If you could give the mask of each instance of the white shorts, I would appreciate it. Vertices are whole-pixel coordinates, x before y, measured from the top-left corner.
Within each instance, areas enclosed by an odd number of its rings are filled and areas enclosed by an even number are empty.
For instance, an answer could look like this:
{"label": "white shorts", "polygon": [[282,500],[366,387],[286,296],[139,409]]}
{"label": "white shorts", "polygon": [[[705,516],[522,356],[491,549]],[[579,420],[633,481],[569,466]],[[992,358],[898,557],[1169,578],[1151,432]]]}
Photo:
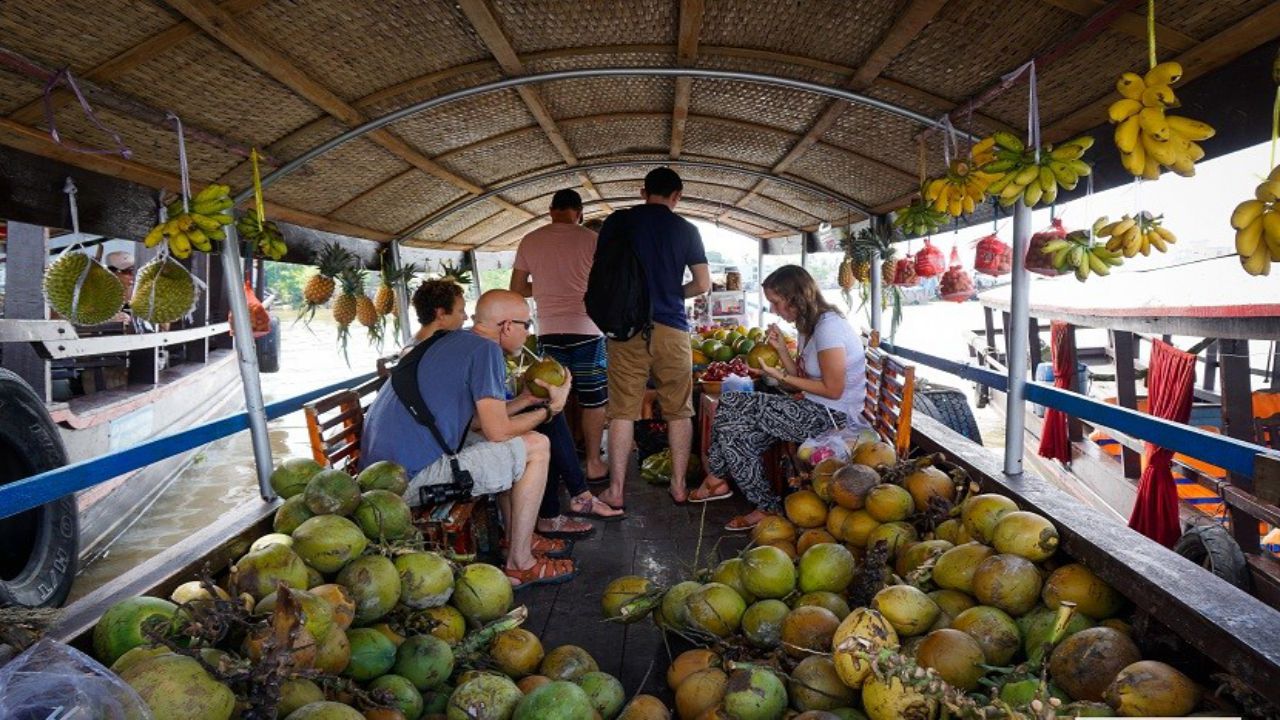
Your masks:
{"label": "white shorts", "polygon": [[[474,484],[472,492],[474,496],[500,493],[510,490],[514,483],[523,475],[526,463],[526,448],[522,438],[518,437],[502,442],[491,442],[484,439],[482,435],[474,432],[469,434],[461,450],[457,455],[461,468],[471,474]],[[414,476],[405,495],[411,505],[417,505],[420,487],[445,484],[454,482],[449,456],[443,456]]]}

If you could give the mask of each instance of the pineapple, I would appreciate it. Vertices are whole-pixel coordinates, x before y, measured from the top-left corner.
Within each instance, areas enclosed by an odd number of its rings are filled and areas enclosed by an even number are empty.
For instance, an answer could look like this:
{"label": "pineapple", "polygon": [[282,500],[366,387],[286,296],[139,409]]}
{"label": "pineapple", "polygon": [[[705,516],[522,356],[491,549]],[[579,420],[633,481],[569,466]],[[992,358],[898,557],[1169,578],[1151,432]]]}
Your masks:
{"label": "pineapple", "polygon": [[355,257],[336,243],[332,243],[324,247],[317,259],[317,274],[309,279],[303,289],[303,296],[306,306],[300,318],[307,322],[313,317],[317,307],[329,301],[335,289],[335,280],[345,269],[354,264]]}
{"label": "pineapple", "polygon": [[331,310],[333,318],[338,325],[338,340],[345,359],[347,356],[347,342],[349,338],[349,326],[357,317],[359,306],[358,298],[368,299],[363,292],[364,270],[356,268],[346,268],[337,276],[341,287],[339,293],[332,303]]}
{"label": "pineapple", "polygon": [[841,289],[846,291],[851,290],[855,283],[855,278],[853,270],[853,261],[847,254],[840,264],[838,276],[838,284]]}
{"label": "pineapple", "polygon": [[471,284],[471,271],[463,269],[463,266],[455,266],[446,260],[441,263],[442,273],[442,279],[449,279],[460,285],[465,286]]}

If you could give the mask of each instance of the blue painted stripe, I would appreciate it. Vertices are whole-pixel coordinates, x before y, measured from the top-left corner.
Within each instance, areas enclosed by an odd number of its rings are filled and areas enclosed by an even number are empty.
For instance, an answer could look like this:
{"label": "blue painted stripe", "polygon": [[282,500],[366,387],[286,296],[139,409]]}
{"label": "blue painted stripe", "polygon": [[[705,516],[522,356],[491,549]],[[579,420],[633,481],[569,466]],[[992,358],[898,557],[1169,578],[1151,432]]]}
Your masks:
{"label": "blue painted stripe", "polygon": [[[1255,456],[1263,453],[1272,454],[1266,448],[1233,438],[1208,432],[1197,427],[1167,421],[1137,411],[1096,400],[1042,383],[1026,382],[1026,395],[1028,401],[1060,410],[1073,417],[1077,417],[1214,465],[1248,478],[1253,477]],[[907,348],[884,343],[884,350],[905,359],[1007,392],[1008,378],[991,370],[950,360]]]}
{"label": "blue painted stripe", "polygon": [[[52,470],[11,483],[0,488],[0,520],[98,484],[153,463],[247,429],[249,425],[248,412],[241,412],[214,421],[153,438],[136,446]],[[375,373],[367,373],[267,405],[265,409],[267,419],[275,419],[300,410],[304,404],[342,389],[355,387],[374,377]]]}

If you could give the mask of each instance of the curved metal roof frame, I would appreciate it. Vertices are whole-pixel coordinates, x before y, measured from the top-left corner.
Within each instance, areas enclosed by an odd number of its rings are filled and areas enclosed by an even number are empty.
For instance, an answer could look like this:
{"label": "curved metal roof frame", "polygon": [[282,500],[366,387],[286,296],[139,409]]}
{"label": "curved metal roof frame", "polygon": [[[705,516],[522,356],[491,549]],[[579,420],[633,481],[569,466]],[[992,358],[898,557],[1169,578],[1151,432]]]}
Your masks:
{"label": "curved metal roof frame", "polygon": [[586,163],[543,172],[496,186],[483,193],[441,210],[401,232],[395,241],[404,241],[416,235],[423,230],[448,216],[510,190],[551,178],[592,170],[613,168],[658,166],[691,167],[743,174],[770,181],[799,191],[821,196],[868,217],[873,213],[864,206],[837,194],[807,182],[778,176],[765,172],[723,163],[703,161],[677,160],[630,160]]}
{"label": "curved metal roof frame", "polygon": [[[645,77],[682,77],[727,80],[779,86],[826,96],[898,115],[928,127],[950,130],[937,120],[892,103],[847,90],[793,78],[750,72],[698,68],[623,67],[563,70],[512,77],[459,90],[413,104],[369,121],[312,148],[262,178],[261,186],[265,188],[285,177],[312,160],[344,144],[406,117],[453,102],[486,93],[549,81],[589,78],[638,76]],[[250,187],[235,197],[236,205],[250,198],[254,191]],[[977,142],[980,138],[965,131],[956,130],[957,134]]]}

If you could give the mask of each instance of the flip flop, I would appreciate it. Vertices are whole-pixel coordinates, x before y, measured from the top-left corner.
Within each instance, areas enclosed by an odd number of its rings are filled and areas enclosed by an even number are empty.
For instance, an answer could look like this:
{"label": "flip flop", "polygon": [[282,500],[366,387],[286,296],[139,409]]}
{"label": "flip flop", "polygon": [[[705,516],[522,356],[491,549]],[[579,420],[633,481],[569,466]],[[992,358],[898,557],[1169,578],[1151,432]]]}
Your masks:
{"label": "flip flop", "polygon": [[[589,524],[584,524],[586,528],[578,530],[567,530],[563,529],[547,530],[535,530],[539,534],[549,538],[561,538],[568,539],[576,537],[583,537],[592,533],[595,528]],[[568,514],[563,514],[554,518],[550,519],[557,528],[562,528],[566,521],[569,521]],[[544,518],[539,518],[539,522],[543,522]]]}
{"label": "flip flop", "polygon": [[535,557],[534,564],[529,568],[522,570],[511,568],[505,568],[504,573],[511,579],[516,581],[513,586],[514,590],[541,585],[553,585],[568,582],[578,575],[578,569],[572,561],[552,559],[544,557]]}
{"label": "flip flop", "polygon": [[703,488],[699,487],[688,493],[687,503],[705,503],[723,500],[733,497],[733,491],[725,484],[723,492],[713,492],[712,494],[699,498],[694,497],[694,493],[697,493]]}
{"label": "flip flop", "polygon": [[759,520],[748,525],[735,525],[734,523],[742,518],[742,516],[734,518],[724,526],[724,529],[729,532],[748,532],[754,529],[759,524]]}
{"label": "flip flop", "polygon": [[575,498],[570,498],[569,505],[569,510],[564,513],[566,516],[588,518],[596,521],[609,522],[623,520],[626,516],[625,511],[620,514],[608,516],[598,514],[594,511],[597,502],[612,509],[616,509],[614,507],[594,496],[591,497],[590,506],[591,510],[585,512],[574,509],[575,502]]}
{"label": "flip flop", "polygon": [[[567,558],[571,556],[574,544],[572,540],[557,538],[552,538],[538,532],[534,532],[531,543],[531,553],[536,557],[545,557],[555,559]],[[509,548],[508,542],[504,539],[499,542],[499,548],[505,553]]]}

